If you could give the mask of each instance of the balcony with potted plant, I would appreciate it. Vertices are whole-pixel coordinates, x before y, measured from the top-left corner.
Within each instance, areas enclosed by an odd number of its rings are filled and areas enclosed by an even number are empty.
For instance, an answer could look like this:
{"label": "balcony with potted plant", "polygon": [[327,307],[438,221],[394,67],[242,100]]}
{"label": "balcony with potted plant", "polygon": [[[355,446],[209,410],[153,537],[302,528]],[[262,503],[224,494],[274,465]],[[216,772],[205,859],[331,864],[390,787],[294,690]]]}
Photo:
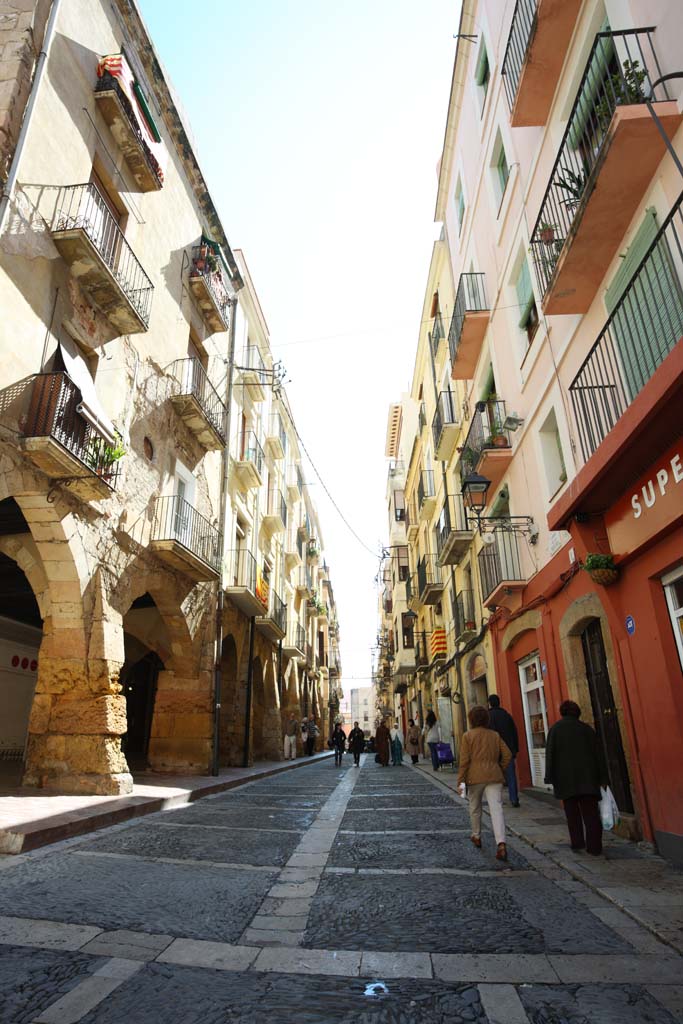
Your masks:
{"label": "balcony with potted plant", "polygon": [[213,332],[227,331],[229,319],[230,297],[225,283],[229,278],[227,267],[224,262],[220,246],[203,235],[201,241],[192,248],[189,276],[190,290],[194,296],[205,324]]}
{"label": "balcony with potted plant", "polygon": [[512,451],[510,431],[505,428],[506,416],[505,402],[499,399],[497,394],[491,393],[486,400],[476,402],[475,411],[461,453],[463,476],[472,471],[488,478],[493,488],[497,487],[508,468],[512,458]]}

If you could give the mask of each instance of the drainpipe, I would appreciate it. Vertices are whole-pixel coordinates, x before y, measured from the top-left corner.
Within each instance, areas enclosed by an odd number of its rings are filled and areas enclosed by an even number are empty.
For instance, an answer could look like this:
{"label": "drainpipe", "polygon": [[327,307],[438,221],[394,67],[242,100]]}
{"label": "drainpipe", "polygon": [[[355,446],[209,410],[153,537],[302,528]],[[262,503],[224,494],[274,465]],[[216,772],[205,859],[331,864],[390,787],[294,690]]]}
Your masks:
{"label": "drainpipe", "polygon": [[244,749],[244,759],[243,766],[248,768],[251,749],[251,717],[253,690],[253,663],[254,647],[255,625],[255,618],[253,615],[250,619],[249,646],[249,653],[247,681],[246,717],[245,726]]}
{"label": "drainpipe", "polygon": [[43,43],[37,59],[35,72],[28,101],[21,126],[19,135],[7,178],[4,184],[0,200],[0,237],[9,211],[9,203],[14,194],[21,160],[27,137],[30,123],[45,69],[49,52],[54,35],[56,22],[61,0],[53,0],[43,39]]}
{"label": "drainpipe", "polygon": [[282,711],[282,707],[284,692],[284,687],[282,674],[283,652],[283,643],[281,638],[278,643],[278,655],[277,670],[278,686],[280,701],[281,712]]}
{"label": "drainpipe", "polygon": [[[236,327],[236,314],[237,298],[229,299],[230,314],[228,365],[226,383],[226,412],[225,427],[226,441],[221,464],[219,530],[224,553],[225,547],[227,508],[227,489],[229,472],[231,415]],[[222,676],[221,669],[223,634],[223,616],[225,597],[223,582],[223,570],[221,557],[221,570],[218,582],[216,613],[216,633],[215,646],[213,732],[211,775],[215,776],[219,775],[220,745],[220,721]]]}

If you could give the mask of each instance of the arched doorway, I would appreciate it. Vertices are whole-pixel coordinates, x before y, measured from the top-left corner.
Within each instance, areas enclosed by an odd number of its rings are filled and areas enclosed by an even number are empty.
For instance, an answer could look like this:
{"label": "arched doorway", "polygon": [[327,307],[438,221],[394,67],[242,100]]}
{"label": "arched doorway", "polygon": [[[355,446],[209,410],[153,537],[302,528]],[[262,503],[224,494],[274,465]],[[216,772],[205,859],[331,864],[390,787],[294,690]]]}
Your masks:
{"label": "arched doorway", "polygon": [[245,723],[245,692],[238,679],[238,655],[235,640],[231,633],[223,638],[221,657],[221,699],[219,745],[220,766],[234,766],[243,764]]}
{"label": "arched doorway", "polygon": [[149,746],[159,675],[164,669],[164,659],[171,647],[168,632],[154,600],[148,592],[135,599],[123,619],[125,661],[121,670],[120,680],[126,703],[127,730],[122,739],[122,748],[131,771],[142,770],[148,767]]}

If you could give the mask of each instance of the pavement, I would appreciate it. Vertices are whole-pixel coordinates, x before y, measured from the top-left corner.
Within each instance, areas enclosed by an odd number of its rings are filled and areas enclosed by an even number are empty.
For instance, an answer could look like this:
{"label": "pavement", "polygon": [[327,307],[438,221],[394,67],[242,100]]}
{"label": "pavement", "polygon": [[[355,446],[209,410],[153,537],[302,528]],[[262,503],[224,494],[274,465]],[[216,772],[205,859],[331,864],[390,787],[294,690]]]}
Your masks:
{"label": "pavement", "polygon": [[[494,838],[485,826],[481,851],[471,846],[467,811],[447,776],[409,767],[381,768],[364,756],[360,770],[347,758],[341,768],[326,759],[277,775],[257,779],[189,805],[174,807],[29,852],[0,858],[0,1022],[10,1024],[242,1024],[268,1019],[269,1024],[524,1024],[671,1024],[683,1022],[683,959],[679,952],[541,847],[562,844],[521,837],[522,828],[543,830],[549,807],[534,811],[529,797],[512,823],[507,864],[496,861]],[[609,861],[616,869],[630,859]]]}

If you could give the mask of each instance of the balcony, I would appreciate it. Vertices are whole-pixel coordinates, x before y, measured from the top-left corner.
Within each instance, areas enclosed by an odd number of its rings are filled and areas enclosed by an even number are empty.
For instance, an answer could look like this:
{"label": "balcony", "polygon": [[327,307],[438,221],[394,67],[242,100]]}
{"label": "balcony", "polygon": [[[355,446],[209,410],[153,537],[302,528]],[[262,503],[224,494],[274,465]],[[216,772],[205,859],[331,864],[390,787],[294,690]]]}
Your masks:
{"label": "balcony", "polygon": [[230,302],[230,297],[224,282],[224,274],[227,275],[220,248],[217,244],[203,237],[200,243],[193,247],[189,275],[190,289],[196,300],[205,324],[214,332],[223,332],[228,329]]}
{"label": "balcony", "polygon": [[421,402],[419,410],[418,419],[418,435],[421,435],[422,431],[423,431],[427,424],[426,410],[425,403]]}
{"label": "balcony", "polygon": [[421,605],[419,594],[417,587],[417,579],[415,574],[408,576],[405,582],[406,586],[406,602],[409,608],[413,611],[417,611]]}
{"label": "balcony", "polygon": [[290,658],[304,658],[306,647],[306,636],[304,627],[297,622],[294,622],[289,625],[286,638],[283,644],[283,653]]}
{"label": "balcony", "polygon": [[263,585],[254,556],[245,549],[236,549],[228,553],[228,563],[230,567],[227,584],[225,591],[233,604],[248,617],[263,615],[265,606],[263,598]]}
{"label": "balcony", "polygon": [[505,527],[505,520],[501,520],[502,525],[487,535],[487,539],[493,538],[492,542],[485,545],[479,553],[478,558],[481,585],[482,603],[491,610],[501,605],[513,611],[520,604],[522,592],[526,585],[526,579],[522,571],[518,534]]}
{"label": "balcony", "polygon": [[166,150],[148,109],[145,98],[136,82],[123,54],[114,54],[103,57],[98,66],[98,79],[94,93],[94,98],[99,111],[110,130],[141,192],[159,191],[163,186]]}
{"label": "balcony", "polygon": [[190,358],[175,361],[169,370],[174,380],[171,401],[181,418],[206,450],[218,450],[224,448],[226,441],[226,407],[198,359]]}
{"label": "balcony", "polygon": [[418,592],[421,605],[435,605],[440,602],[444,585],[441,568],[435,556],[427,555],[418,560],[417,571]]}
{"label": "balcony", "polygon": [[308,567],[302,565],[299,571],[296,585],[296,589],[299,594],[307,599],[313,594],[313,586],[311,574]]}
{"label": "balcony", "polygon": [[473,378],[490,318],[490,312],[485,290],[485,275],[481,273],[460,274],[459,283],[448,335],[452,378],[469,380]]}
{"label": "balcony", "polygon": [[285,567],[287,574],[302,565],[303,559],[303,542],[296,529],[290,524],[284,548]]}
{"label": "balcony", "polygon": [[451,391],[444,391],[439,394],[435,413],[432,423],[432,428],[435,458],[439,461],[447,462],[454,452],[460,427],[455,411],[455,397]]}
{"label": "balcony", "polygon": [[474,595],[471,589],[457,592],[454,609],[453,632],[455,640],[467,640],[471,638],[476,631],[476,623],[474,599]]}
{"label": "balcony", "polygon": [[[587,63],[530,242],[545,314],[582,314],[588,311],[665,152],[664,143],[644,101],[652,92],[652,84],[662,74],[653,44],[653,29],[598,33]],[[654,89],[654,107],[668,135],[672,137],[683,119],[663,82]]]}
{"label": "balcony", "polygon": [[413,630],[404,631],[403,638],[403,644],[399,646],[394,657],[393,670],[393,674],[397,676],[415,672],[416,667],[416,660],[415,643]]}
{"label": "balcony", "polygon": [[441,314],[438,310],[434,319],[432,330],[429,335],[431,349],[434,361],[437,361],[441,341],[445,339],[445,331]]}
{"label": "balcony", "polygon": [[240,360],[240,364],[237,368],[236,385],[243,387],[253,402],[265,402],[266,394],[265,382],[266,378],[266,368],[258,347],[254,345],[248,345],[243,352]]}
{"label": "balcony", "polygon": [[508,468],[512,458],[510,432],[503,427],[506,417],[505,402],[496,398],[489,398],[488,400],[476,403],[475,412],[463,448],[462,457],[463,475],[473,471],[487,477],[491,482],[491,493],[495,491]]}
{"label": "balcony", "polygon": [[265,440],[265,448],[267,453],[275,460],[282,460],[286,458],[287,444],[287,436],[285,428],[281,418],[279,414],[276,413],[271,416],[266,433]]}
{"label": "balcony", "polygon": [[139,333],[148,329],[153,291],[153,285],[130,247],[102,195],[94,183],[60,187],[51,232],[54,243],[80,285],[108,319],[119,335]]}
{"label": "balcony", "polygon": [[284,533],[287,526],[287,505],[284,497],[278,488],[270,488],[268,492],[267,499],[266,510],[262,519],[262,528],[270,535],[278,533]]}
{"label": "balcony", "polygon": [[118,457],[114,457],[114,450],[94,429],[80,412],[82,397],[80,390],[65,372],[37,374],[27,382],[20,399],[28,405],[19,417],[22,428],[21,450],[28,459],[53,480],[69,481],[69,490],[85,501],[97,500],[109,497],[115,488],[119,471]]}
{"label": "balcony", "polygon": [[238,439],[238,455],[235,459],[233,465],[235,474],[242,487],[247,490],[259,488],[262,484],[262,479],[264,463],[264,455],[263,450],[254,432],[249,430]]}
{"label": "balcony", "polygon": [[417,502],[415,493],[413,493],[408,502],[405,512],[406,539],[410,542],[414,541],[417,536],[419,529],[419,518],[417,508]]}
{"label": "balcony", "polygon": [[300,500],[301,496],[300,477],[300,473],[296,465],[290,464],[287,468],[286,476],[287,492],[287,497],[292,504]]}
{"label": "balcony", "polygon": [[420,474],[417,491],[417,496],[420,519],[424,520],[430,518],[434,510],[436,500],[435,496],[434,473],[432,470],[423,470]]}
{"label": "balcony", "polygon": [[149,548],[164,562],[195,581],[213,581],[219,577],[221,562],[221,537],[219,531],[188,502],[178,495],[156,498]]}
{"label": "balcony", "polygon": [[457,565],[469,549],[473,538],[473,530],[467,519],[461,493],[447,496],[437,526],[437,554],[440,565]]}
{"label": "balcony", "polygon": [[267,614],[256,617],[256,626],[260,632],[273,641],[279,641],[285,637],[287,626],[287,607],[284,601],[276,594],[274,589],[270,588]]}
{"label": "balcony", "polygon": [[581,0],[517,0],[503,62],[502,75],[511,112],[512,127],[542,126],[546,123],[581,4]]}

